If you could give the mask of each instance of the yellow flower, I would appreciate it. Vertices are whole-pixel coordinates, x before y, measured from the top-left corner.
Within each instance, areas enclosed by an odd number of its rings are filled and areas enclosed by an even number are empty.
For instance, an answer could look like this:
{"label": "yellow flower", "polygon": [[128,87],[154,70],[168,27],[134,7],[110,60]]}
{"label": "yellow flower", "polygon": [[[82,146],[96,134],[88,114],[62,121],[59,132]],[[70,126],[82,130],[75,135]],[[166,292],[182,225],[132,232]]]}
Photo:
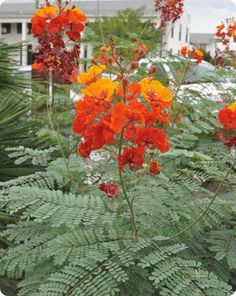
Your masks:
{"label": "yellow flower", "polygon": [[236,112],[236,101],[228,108],[231,110],[235,112]]}
{"label": "yellow flower", "polygon": [[195,55],[199,56],[203,56],[203,52],[200,50],[195,50]]}
{"label": "yellow flower", "polygon": [[77,78],[77,82],[84,84],[91,84],[91,83],[96,81],[100,73],[101,74],[106,68],[106,66],[104,65],[98,65],[100,66],[92,65],[87,72],[82,72]]}
{"label": "yellow flower", "polygon": [[155,80],[151,80],[147,78],[145,78],[141,80],[142,95],[144,96],[145,100],[150,101],[160,101],[168,103],[170,103],[172,100],[173,95],[171,91],[160,83],[159,81]]}
{"label": "yellow flower", "polygon": [[99,78],[97,81],[92,83],[87,87],[82,90],[82,93],[87,96],[96,98],[102,100],[107,101],[111,101],[115,91],[119,84],[118,82],[114,82],[108,78]]}
{"label": "yellow flower", "polygon": [[41,8],[36,11],[36,15],[42,17],[49,16],[53,16],[57,13],[58,9],[58,7],[53,5],[48,5],[50,6],[46,6]]}
{"label": "yellow flower", "polygon": [[105,44],[105,45],[102,46],[98,49],[101,51],[110,51],[111,50],[111,46]]}

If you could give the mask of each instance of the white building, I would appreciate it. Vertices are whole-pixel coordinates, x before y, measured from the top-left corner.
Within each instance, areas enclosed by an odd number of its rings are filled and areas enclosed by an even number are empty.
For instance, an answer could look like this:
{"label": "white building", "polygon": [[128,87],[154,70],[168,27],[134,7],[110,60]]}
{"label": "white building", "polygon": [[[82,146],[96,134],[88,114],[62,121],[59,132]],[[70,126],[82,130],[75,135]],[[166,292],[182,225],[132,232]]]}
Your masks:
{"label": "white building", "polygon": [[179,20],[175,23],[170,26],[169,27],[167,31],[167,35],[165,39],[166,41],[166,48],[169,52],[171,54],[177,54],[179,53],[182,46],[190,43],[190,37],[191,21],[191,17],[185,9],[183,14]]}
{"label": "white building", "polygon": [[[27,45],[23,46],[19,53],[19,60],[21,65],[23,66],[31,64],[33,59],[32,54],[32,50],[37,44],[37,39],[32,37],[31,32],[30,21],[32,16],[35,12],[36,6],[40,6],[45,2],[42,0],[5,0],[0,6],[0,39],[3,39],[6,43],[10,44],[22,41],[26,41]],[[155,21],[157,13],[155,11],[153,0],[128,0],[130,1],[122,0],[81,0],[77,2],[72,2],[71,5],[74,4],[84,11],[90,21],[94,21],[96,18],[104,16],[114,16],[119,11],[127,8],[136,9],[144,6],[144,11],[143,20],[151,19]],[[190,17],[186,12],[182,17],[169,31],[169,35],[166,42],[166,49],[174,54],[178,52],[182,45],[189,42]],[[81,44],[81,57],[90,57],[92,50],[91,46],[88,44]]]}
{"label": "white building", "polygon": [[222,46],[219,41],[220,40],[216,38],[215,34],[205,33],[192,33],[190,36],[190,44],[197,48],[205,51],[210,53],[211,57],[215,57],[215,54],[216,48],[221,48]]}

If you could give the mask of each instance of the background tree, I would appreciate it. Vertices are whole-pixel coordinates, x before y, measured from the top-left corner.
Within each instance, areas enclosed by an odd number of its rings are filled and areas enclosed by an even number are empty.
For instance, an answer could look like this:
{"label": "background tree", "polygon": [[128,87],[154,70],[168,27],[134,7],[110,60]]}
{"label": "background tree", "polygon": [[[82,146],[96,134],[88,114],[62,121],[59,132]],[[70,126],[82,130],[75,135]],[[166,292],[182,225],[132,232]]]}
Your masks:
{"label": "background tree", "polygon": [[101,19],[97,19],[94,23],[88,23],[85,38],[90,41],[94,41],[106,43],[112,38],[119,39],[127,39],[135,41],[139,41],[142,40],[150,49],[154,49],[160,40],[160,34],[154,27],[152,20],[142,21],[142,18],[144,10],[143,8],[137,9],[139,10],[126,9],[117,13],[117,15],[110,17],[102,17]]}

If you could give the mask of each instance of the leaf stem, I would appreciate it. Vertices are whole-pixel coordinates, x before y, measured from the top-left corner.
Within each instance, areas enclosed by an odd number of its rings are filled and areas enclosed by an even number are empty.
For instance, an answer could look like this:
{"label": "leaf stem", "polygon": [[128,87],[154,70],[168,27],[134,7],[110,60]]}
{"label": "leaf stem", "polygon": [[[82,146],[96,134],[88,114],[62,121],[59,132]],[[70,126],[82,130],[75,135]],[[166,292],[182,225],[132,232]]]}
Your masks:
{"label": "leaf stem", "polygon": [[221,189],[228,177],[230,173],[234,167],[236,163],[236,159],[230,167],[221,183],[219,185],[212,199],[204,211],[198,218],[188,225],[186,226],[180,231],[174,235],[168,238],[167,240],[171,240],[176,238],[184,233],[190,229],[198,223],[208,212],[211,207],[215,201]]}
{"label": "leaf stem", "polygon": [[[130,201],[128,196],[126,190],[123,178],[122,172],[119,169],[119,176],[120,182],[124,196],[128,205],[130,211],[131,217],[133,228],[133,234],[136,241],[138,238],[138,228],[136,222],[134,213],[133,208],[132,202]],[[119,157],[120,155],[122,150],[123,134],[123,130],[122,130],[120,138],[119,147]]]}

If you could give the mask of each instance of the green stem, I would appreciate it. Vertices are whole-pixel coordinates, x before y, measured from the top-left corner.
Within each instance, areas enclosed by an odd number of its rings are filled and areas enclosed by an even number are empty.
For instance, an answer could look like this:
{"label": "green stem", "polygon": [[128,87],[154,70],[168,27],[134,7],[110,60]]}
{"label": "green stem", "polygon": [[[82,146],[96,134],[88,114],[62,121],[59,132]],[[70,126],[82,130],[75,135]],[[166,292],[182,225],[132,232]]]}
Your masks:
{"label": "green stem", "polygon": [[3,237],[0,237],[0,242],[5,245],[9,247],[14,247],[15,245],[10,241],[9,241]]}
{"label": "green stem", "polygon": [[133,226],[133,232],[135,240],[139,239],[138,238],[138,230],[133,209],[132,204],[129,199],[126,191],[123,178],[122,173],[123,172],[119,171],[119,176],[122,189],[123,192],[128,205],[130,210],[131,218]]}
{"label": "green stem", "polygon": [[236,159],[230,167],[227,173],[222,181],[219,185],[212,199],[205,210],[204,211],[198,218],[191,223],[185,227],[180,231],[174,235],[168,238],[168,240],[171,240],[176,238],[184,233],[190,229],[198,223],[208,212],[211,207],[215,201],[221,189],[228,177],[230,173],[234,167],[236,163]]}
{"label": "green stem", "polygon": [[[186,75],[187,75],[188,70],[190,69],[191,61],[192,60],[189,60],[185,70],[182,77],[176,90],[174,96],[174,98],[176,98],[179,92]],[[173,121],[172,128],[173,128],[179,115],[182,108],[185,103],[186,97],[185,97],[180,106],[177,112]]]}
{"label": "green stem", "polygon": [[5,214],[0,214],[0,221],[4,221],[8,222],[9,220],[9,222],[13,221],[17,221],[18,219],[18,217],[16,216],[12,216]]}
{"label": "green stem", "polygon": [[69,168],[68,161],[64,152],[64,150],[62,146],[59,130],[54,128],[54,125],[52,119],[52,101],[54,101],[54,94],[53,89],[54,89],[53,85],[53,81],[52,76],[50,80],[49,78],[49,84],[49,89],[51,88],[52,93],[50,95],[50,89],[49,91],[48,100],[47,104],[46,105],[48,118],[51,129],[55,132],[56,136],[56,138],[61,154],[64,161],[65,165],[68,175],[69,179],[72,184],[73,180]]}
{"label": "green stem", "polygon": [[[119,176],[122,189],[124,196],[128,205],[130,211],[131,217],[133,228],[133,234],[136,241],[138,238],[138,228],[135,219],[135,217],[132,204],[130,201],[126,191],[124,182],[123,178],[122,173],[123,172],[119,171]],[[123,134],[123,130],[122,130],[120,138],[119,149],[119,157],[120,155],[122,150]]]}

